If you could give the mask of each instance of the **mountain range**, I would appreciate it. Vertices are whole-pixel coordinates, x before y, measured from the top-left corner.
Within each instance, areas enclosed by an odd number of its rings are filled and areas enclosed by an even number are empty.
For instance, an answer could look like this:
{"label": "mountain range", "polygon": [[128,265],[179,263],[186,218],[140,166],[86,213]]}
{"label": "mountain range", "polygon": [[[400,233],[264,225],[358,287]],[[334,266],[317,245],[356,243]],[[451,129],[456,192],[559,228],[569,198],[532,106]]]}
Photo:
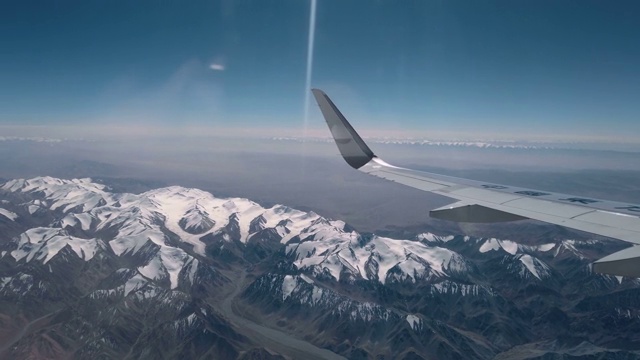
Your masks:
{"label": "mountain range", "polygon": [[334,358],[365,359],[640,359],[640,280],[595,274],[589,269],[591,261],[629,245],[617,241],[580,235],[567,239],[559,227],[549,226],[546,237],[522,241],[430,232],[386,234],[361,233],[344,222],[282,205],[266,207],[245,198],[218,198],[208,192],[177,186],[154,189],[138,194],[114,191],[101,180],[42,178],[8,180],[0,185],[0,358],[205,358],[228,359]]}

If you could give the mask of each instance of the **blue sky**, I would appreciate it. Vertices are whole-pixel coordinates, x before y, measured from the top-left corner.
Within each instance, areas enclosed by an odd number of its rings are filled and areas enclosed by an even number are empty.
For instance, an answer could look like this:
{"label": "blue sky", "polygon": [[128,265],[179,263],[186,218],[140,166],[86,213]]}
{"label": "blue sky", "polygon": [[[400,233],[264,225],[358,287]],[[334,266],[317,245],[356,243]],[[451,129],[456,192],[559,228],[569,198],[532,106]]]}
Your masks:
{"label": "blue sky", "polygon": [[[637,139],[640,131],[640,4],[636,1],[358,1],[318,0],[313,66],[312,85],[325,89],[349,118],[362,127],[400,130],[408,133],[432,130],[476,133],[489,137],[495,134],[538,134],[554,136],[604,136]],[[195,124],[218,127],[303,129],[303,110],[310,1],[276,0],[179,2],[137,1],[23,1],[4,4],[0,17],[0,125],[39,125],[148,124],[187,126]],[[313,107],[309,126],[321,125],[319,114]]]}

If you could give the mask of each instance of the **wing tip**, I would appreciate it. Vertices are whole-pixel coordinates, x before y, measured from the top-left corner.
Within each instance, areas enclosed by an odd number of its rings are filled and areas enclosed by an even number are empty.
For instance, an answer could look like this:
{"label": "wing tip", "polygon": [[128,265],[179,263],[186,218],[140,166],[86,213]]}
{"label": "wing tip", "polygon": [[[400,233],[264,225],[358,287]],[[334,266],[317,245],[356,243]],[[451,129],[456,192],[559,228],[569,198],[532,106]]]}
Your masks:
{"label": "wing tip", "polygon": [[366,144],[325,92],[317,88],[310,89],[314,95],[331,133],[338,148],[345,161],[352,167],[356,169],[360,168],[373,159],[375,155]]}
{"label": "wing tip", "polygon": [[314,96],[327,96],[325,92],[323,90],[316,88],[311,88],[311,92],[312,92]]}

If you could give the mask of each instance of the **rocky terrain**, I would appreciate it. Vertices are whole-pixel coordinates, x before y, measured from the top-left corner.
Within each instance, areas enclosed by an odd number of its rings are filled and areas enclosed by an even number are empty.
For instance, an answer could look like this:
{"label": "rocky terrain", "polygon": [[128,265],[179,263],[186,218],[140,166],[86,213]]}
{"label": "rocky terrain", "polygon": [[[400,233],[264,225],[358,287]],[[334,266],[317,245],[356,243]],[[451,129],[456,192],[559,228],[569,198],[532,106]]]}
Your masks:
{"label": "rocky terrain", "polygon": [[640,358],[640,281],[591,273],[589,265],[593,260],[629,245],[620,242],[578,235],[568,238],[560,228],[549,226],[546,234],[526,241],[424,232],[379,235],[359,232],[341,221],[279,205],[268,208],[243,198],[218,198],[204,191],[174,186],[140,193],[118,193],[96,180],[44,178],[9,180],[0,185],[0,358],[205,358],[228,359],[332,358],[367,359],[563,359],[567,358],[616,359]]}

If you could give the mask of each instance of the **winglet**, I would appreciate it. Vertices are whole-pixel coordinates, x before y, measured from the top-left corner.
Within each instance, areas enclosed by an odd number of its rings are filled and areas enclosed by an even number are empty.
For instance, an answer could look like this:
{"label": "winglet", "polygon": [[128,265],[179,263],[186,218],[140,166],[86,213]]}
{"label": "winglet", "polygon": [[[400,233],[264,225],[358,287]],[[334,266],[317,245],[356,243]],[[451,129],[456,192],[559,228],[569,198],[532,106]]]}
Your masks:
{"label": "winglet", "polygon": [[375,157],[374,153],[369,148],[326,94],[321,89],[311,89],[339,150],[342,156],[351,167],[358,169]]}

